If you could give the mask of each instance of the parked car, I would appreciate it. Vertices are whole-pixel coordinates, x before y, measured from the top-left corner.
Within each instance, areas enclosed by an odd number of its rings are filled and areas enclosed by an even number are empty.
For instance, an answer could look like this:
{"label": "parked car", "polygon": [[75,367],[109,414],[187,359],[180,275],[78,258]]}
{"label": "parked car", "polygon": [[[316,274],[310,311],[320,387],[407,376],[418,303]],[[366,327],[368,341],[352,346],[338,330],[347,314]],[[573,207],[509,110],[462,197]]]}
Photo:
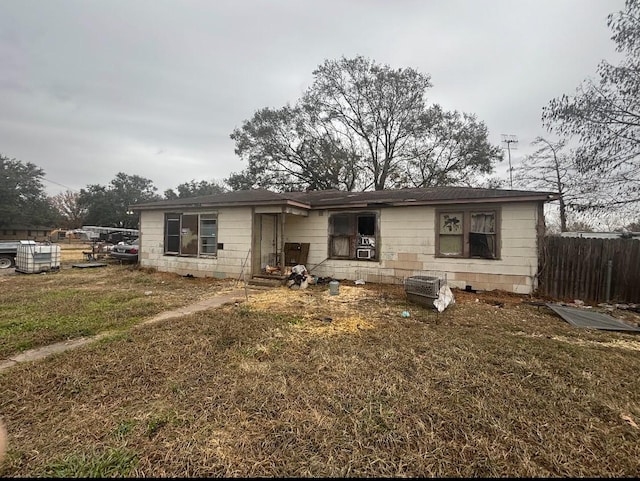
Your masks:
{"label": "parked car", "polygon": [[121,242],[117,244],[112,247],[109,253],[110,257],[123,261],[137,262],[138,258],[139,248],[138,242],[138,238],[137,238],[130,241],[130,243]]}

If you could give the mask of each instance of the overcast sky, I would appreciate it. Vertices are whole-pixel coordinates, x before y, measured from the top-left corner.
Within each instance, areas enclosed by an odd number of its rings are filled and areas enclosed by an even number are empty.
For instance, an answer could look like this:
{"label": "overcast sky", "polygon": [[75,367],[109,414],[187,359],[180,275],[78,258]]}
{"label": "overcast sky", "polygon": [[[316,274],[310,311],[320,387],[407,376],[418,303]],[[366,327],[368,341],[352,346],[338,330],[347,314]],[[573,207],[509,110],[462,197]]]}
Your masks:
{"label": "overcast sky", "polygon": [[[220,180],[247,166],[235,155],[230,133],[262,107],[278,108],[296,101],[312,81],[312,71],[325,60],[360,55],[395,68],[410,67],[433,77],[428,99],[448,109],[473,113],[487,125],[492,143],[501,144],[501,134],[514,134],[520,141],[511,156],[514,166],[531,150],[529,143],[538,135],[547,135],[540,122],[542,108],[554,97],[572,93],[586,77],[595,77],[597,64],[603,59],[615,60],[616,56],[606,16],[623,8],[624,0],[206,0],[81,0],[1,0],[0,5],[0,154],[42,167],[46,174],[45,187],[50,194],[94,184],[107,185],[119,171],[151,179],[160,192],[191,180]],[[508,180],[507,160],[496,171]]]}

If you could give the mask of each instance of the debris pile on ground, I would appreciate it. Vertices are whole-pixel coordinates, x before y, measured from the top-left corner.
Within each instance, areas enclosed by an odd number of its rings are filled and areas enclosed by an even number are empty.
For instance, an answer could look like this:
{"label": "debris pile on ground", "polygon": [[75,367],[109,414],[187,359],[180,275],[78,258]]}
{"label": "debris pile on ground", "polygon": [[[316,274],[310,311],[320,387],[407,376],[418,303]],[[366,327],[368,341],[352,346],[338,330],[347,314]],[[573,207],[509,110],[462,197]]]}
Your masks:
{"label": "debris pile on ground", "polygon": [[628,331],[636,331],[640,332],[640,328],[624,321],[602,313],[580,309],[587,306],[574,307],[569,305],[552,303],[546,303],[546,306],[552,310],[566,321],[576,327],[605,330]]}
{"label": "debris pile on ground", "polygon": [[441,286],[438,293],[438,298],[432,303],[438,312],[443,312],[450,304],[454,304],[455,302],[454,296],[449,286],[445,284]]}
{"label": "debris pile on ground", "polygon": [[303,265],[297,265],[292,267],[287,282],[287,286],[292,289],[305,289],[311,284],[315,284],[315,278],[309,274],[305,266]]}
{"label": "debris pile on ground", "polygon": [[280,266],[271,266],[267,264],[264,269],[265,273],[270,275],[279,274],[281,273],[281,269]]}

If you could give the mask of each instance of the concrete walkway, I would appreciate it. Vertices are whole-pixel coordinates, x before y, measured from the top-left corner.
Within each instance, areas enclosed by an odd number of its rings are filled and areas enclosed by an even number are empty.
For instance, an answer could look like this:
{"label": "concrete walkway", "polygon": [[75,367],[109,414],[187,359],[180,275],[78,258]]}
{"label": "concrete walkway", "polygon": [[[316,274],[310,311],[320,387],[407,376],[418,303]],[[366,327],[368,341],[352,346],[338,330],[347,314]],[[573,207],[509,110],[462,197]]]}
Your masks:
{"label": "concrete walkway", "polygon": [[[258,290],[246,289],[239,289],[231,291],[222,292],[210,298],[205,299],[196,303],[173,310],[163,312],[136,325],[147,325],[173,318],[185,316],[193,313],[209,309],[213,309],[232,302],[245,302],[247,294],[258,292]],[[17,364],[42,359],[50,355],[63,352],[72,349],[100,340],[115,333],[115,331],[102,333],[94,336],[81,338],[65,341],[35,349],[29,350],[0,361],[0,372]]]}

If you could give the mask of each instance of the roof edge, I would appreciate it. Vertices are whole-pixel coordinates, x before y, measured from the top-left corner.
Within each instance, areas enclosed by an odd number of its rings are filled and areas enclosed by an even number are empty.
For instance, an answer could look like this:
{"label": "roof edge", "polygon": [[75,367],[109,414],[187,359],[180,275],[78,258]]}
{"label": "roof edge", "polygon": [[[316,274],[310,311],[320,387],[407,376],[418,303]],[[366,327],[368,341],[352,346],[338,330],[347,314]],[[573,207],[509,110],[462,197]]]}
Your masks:
{"label": "roof edge", "polygon": [[545,193],[540,195],[509,197],[475,198],[426,200],[404,201],[391,201],[347,203],[338,203],[330,205],[311,206],[310,210],[318,210],[348,208],[365,208],[388,207],[425,206],[431,205],[436,206],[440,205],[463,204],[513,203],[514,202],[551,202],[559,199],[559,195]]}
{"label": "roof edge", "polygon": [[291,206],[306,209],[311,209],[311,205],[296,201],[288,199],[284,200],[246,201],[222,202],[189,202],[170,204],[163,204],[159,205],[154,203],[144,204],[139,204],[128,206],[133,211],[168,210],[178,208],[199,208],[238,207],[252,207],[257,205],[264,206]]}

